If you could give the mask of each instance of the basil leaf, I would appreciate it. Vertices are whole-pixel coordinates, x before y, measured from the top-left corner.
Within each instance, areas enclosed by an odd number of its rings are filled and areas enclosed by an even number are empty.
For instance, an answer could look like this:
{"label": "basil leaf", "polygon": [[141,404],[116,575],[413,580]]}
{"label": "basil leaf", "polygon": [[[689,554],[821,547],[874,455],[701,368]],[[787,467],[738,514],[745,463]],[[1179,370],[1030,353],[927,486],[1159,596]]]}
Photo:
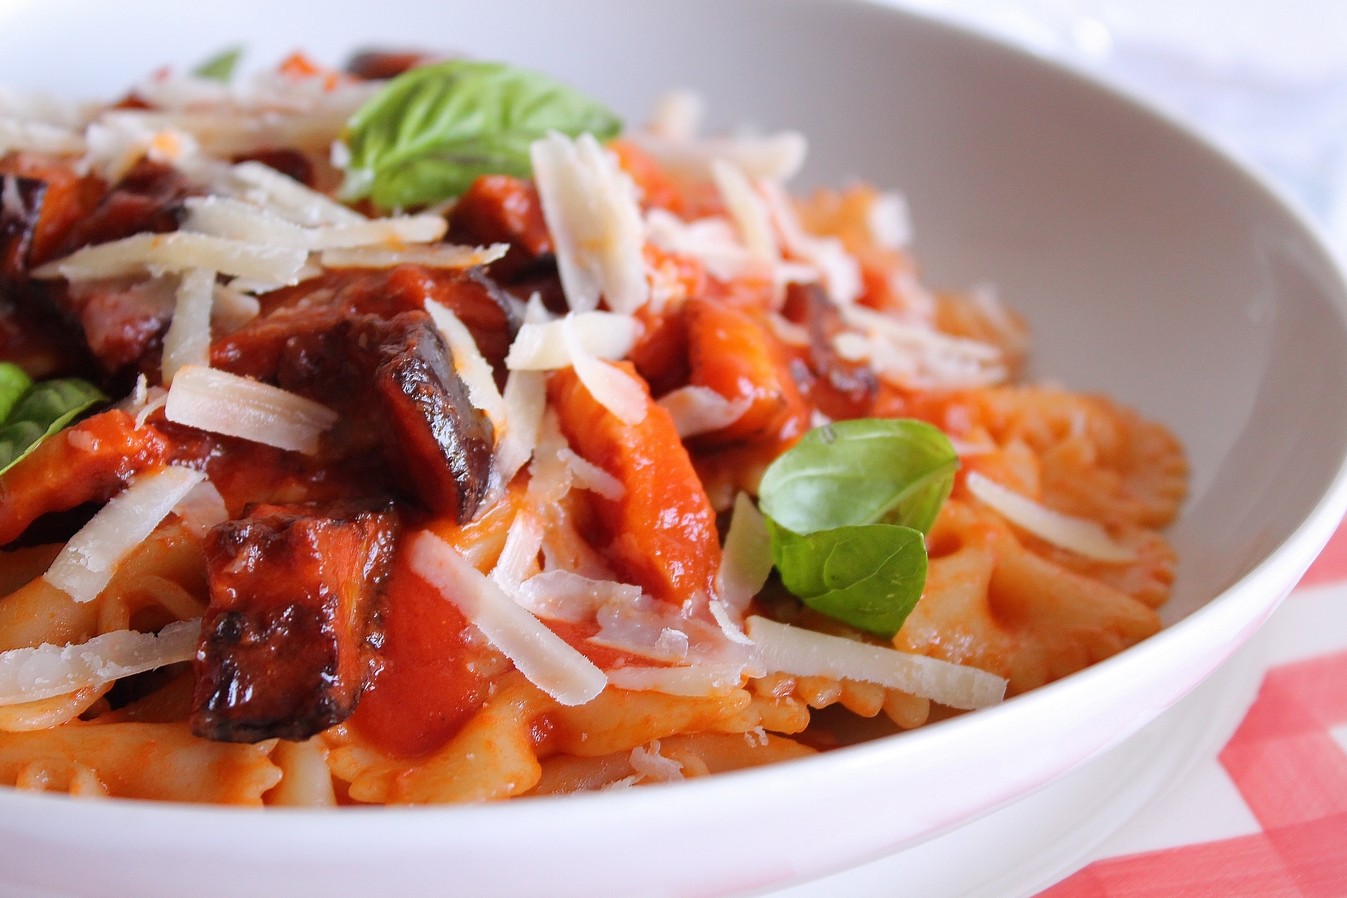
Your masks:
{"label": "basil leaf", "polygon": [[226,83],[231,80],[244,51],[241,45],[225,49],[201,63],[192,70],[192,74],[200,78]]}
{"label": "basil leaf", "polygon": [[774,561],[784,586],[810,608],[862,630],[890,639],[896,633],[921,597],[927,570],[927,557],[922,533],[912,528],[888,524],[848,526],[802,534],[790,531],[768,518]]}
{"label": "basil leaf", "polygon": [[759,489],[762,511],[783,526],[800,534],[846,526],[882,523],[899,524],[927,533],[951,488],[959,458],[944,433],[932,425],[912,419],[861,419],[838,422],[814,429],[766,469]]}
{"label": "basil leaf", "polygon": [[0,431],[0,475],[27,455],[46,438],[60,431],[81,414],[97,404],[106,401],[106,397],[94,386],[82,380],[70,378],[45,381],[32,386],[10,410]]}
{"label": "basil leaf", "polygon": [[393,79],[349,119],[345,141],[351,154],[342,194],[347,201],[369,197],[381,208],[400,208],[428,204],[462,193],[476,177],[487,172],[526,176],[530,171],[529,146],[553,130],[573,137],[587,132],[602,140],[617,135],[622,122],[603,105],[541,74],[496,62],[455,60],[412,69]]}
{"label": "basil leaf", "polygon": [[0,362],[0,423],[5,421],[13,408],[32,387],[32,381],[24,370],[15,364],[7,362]]}

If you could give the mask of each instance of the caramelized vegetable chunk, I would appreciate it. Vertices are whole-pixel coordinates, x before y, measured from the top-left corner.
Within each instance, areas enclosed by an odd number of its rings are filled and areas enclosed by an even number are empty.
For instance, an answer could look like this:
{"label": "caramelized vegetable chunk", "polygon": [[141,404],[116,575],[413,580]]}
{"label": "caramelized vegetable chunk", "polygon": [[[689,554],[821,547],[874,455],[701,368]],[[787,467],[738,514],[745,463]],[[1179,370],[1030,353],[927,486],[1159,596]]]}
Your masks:
{"label": "caramelized vegetable chunk", "polygon": [[842,325],[837,308],[818,284],[792,284],[787,287],[785,315],[806,326],[809,334],[809,348],[806,371],[802,371],[802,388],[825,415],[835,419],[846,419],[866,416],[872,412],[878,393],[879,384],[873,372],[867,366],[841,358],[833,346],[833,338]]}
{"label": "caramelized vegetable chunk", "polygon": [[0,477],[0,546],[16,539],[41,515],[70,509],[87,502],[106,500],[121,490],[126,480],[139,471],[157,466],[167,455],[167,442],[152,427],[137,427],[133,417],[120,410],[109,410],[85,420],[37,446],[32,453]]}
{"label": "caramelized vegetable chunk", "polygon": [[374,652],[381,640],[376,613],[396,537],[396,519],[391,511],[361,511],[339,507],[323,510],[261,506],[247,518],[222,524],[209,534],[206,548],[210,599],[197,652],[191,728],[195,734],[218,741],[253,742],[275,737],[302,740],[342,721],[352,713],[371,673]]}
{"label": "caramelized vegetable chunk", "polygon": [[374,372],[374,384],[388,418],[400,460],[397,471],[434,511],[451,511],[461,523],[474,517],[488,489],[492,464],[493,435],[489,420],[469,402],[465,386],[454,370],[448,348],[426,313],[405,313],[386,323],[377,349],[379,360]]}
{"label": "caramelized vegetable chunk", "polygon": [[706,300],[692,299],[685,306],[688,334],[692,384],[708,387],[731,401],[748,401],[748,407],[736,421],[709,437],[708,441],[727,442],[772,436],[780,432],[787,423],[794,422],[794,433],[807,429],[810,412],[783,362],[777,356],[763,327],[747,312]]}
{"label": "caramelized vegetable chunk", "polygon": [[[715,513],[667,411],[650,401],[643,421],[627,425],[596,401],[569,368],[552,375],[548,390],[570,443],[580,455],[618,479],[626,489],[620,499],[595,499],[599,542],[608,544],[610,557],[619,567],[618,573],[628,582],[637,583],[656,598],[679,606],[698,593],[709,596],[721,557]],[[635,375],[629,363],[617,366]]]}

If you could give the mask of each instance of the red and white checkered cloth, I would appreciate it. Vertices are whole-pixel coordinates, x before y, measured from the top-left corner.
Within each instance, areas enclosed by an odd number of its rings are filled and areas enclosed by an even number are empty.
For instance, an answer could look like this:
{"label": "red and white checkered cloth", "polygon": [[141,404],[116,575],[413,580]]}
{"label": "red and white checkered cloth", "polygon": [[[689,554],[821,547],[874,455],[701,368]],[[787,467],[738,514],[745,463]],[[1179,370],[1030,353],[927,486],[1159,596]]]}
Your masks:
{"label": "red and white checkered cloth", "polygon": [[[1206,898],[1253,896],[1260,898],[1345,898],[1347,894],[1347,528],[1344,524],[1270,624],[1279,628],[1274,656],[1255,703],[1219,756],[1187,778],[1177,795],[1164,796],[1162,809],[1148,809],[1121,835],[1105,845],[1100,858],[1041,894],[1039,898]],[[1127,850],[1129,839],[1133,847],[1155,842],[1142,850]]]}

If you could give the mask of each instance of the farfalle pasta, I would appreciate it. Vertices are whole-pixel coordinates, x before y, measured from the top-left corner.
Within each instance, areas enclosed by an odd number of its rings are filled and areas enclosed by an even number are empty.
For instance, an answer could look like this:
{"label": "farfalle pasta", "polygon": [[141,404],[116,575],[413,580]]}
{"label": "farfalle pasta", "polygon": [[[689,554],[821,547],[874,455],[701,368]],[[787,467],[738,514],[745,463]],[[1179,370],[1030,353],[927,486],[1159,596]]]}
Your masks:
{"label": "farfalle pasta", "polygon": [[279,806],[470,802],[667,782],[801,757],[853,739],[834,707],[900,731],[989,705],[1105,659],[1156,632],[1176,565],[1162,529],[1179,513],[1188,477],[1182,448],[1167,428],[1107,399],[1022,383],[1029,331],[989,290],[933,293],[918,276],[901,197],[863,185],[793,197],[785,188],[807,149],[795,132],[728,138],[700,134],[698,100],[672,93],[640,127],[545,76],[500,63],[367,53],[336,71],[299,56],[245,78],[220,65],[154,75],[111,104],[22,103],[0,131],[0,784],[72,795]]}

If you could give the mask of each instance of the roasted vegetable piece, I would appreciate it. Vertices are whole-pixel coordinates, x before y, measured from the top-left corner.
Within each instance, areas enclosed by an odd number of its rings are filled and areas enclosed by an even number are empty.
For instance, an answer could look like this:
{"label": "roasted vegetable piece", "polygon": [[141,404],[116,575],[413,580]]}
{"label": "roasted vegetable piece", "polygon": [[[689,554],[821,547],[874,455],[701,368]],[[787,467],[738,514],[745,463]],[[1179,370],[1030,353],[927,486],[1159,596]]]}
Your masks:
{"label": "roasted vegetable piece", "polygon": [[492,470],[493,433],[489,420],[469,402],[465,385],[456,373],[448,348],[427,313],[414,312],[401,315],[372,329],[380,339],[377,347],[378,361],[372,377],[393,434],[393,451],[399,458],[393,469],[405,481],[408,492],[419,497],[435,511],[452,513],[460,523],[474,518],[488,489]]}
{"label": "roasted vegetable piece", "polygon": [[823,413],[834,419],[863,417],[872,413],[878,393],[878,381],[868,367],[842,358],[833,346],[833,338],[842,325],[838,310],[818,284],[792,284],[787,287],[785,315],[807,326],[810,341],[806,374],[802,388]]}
{"label": "roasted vegetable piece", "polygon": [[156,466],[163,461],[167,452],[167,442],[151,427],[137,427],[134,418],[121,410],[108,410],[83,421],[39,445],[30,455],[0,477],[0,546],[18,538],[30,524],[43,514],[70,509],[87,502],[106,500],[121,490],[127,479],[139,471]]}
{"label": "roasted vegetable piece", "polygon": [[370,676],[380,637],[377,614],[396,536],[397,520],[390,510],[358,510],[340,506],[323,508],[260,506],[246,518],[221,524],[209,533],[206,546],[210,598],[197,651],[191,727],[197,735],[220,741],[253,742],[275,737],[302,740],[340,722],[351,714]]}
{"label": "roasted vegetable piece", "polygon": [[[628,582],[638,583],[655,598],[678,605],[698,594],[709,595],[721,556],[714,510],[667,411],[650,401],[643,421],[627,425],[594,399],[569,368],[552,375],[548,390],[564,431],[574,449],[587,460],[605,469],[626,487],[621,499],[594,499],[601,532],[595,535],[621,569],[617,572]],[[621,363],[617,366],[636,376],[629,363]]]}
{"label": "roasted vegetable piece", "polygon": [[726,442],[772,436],[793,420],[795,433],[808,429],[810,410],[803,400],[783,359],[778,358],[771,341],[759,323],[748,313],[729,306],[695,298],[686,303],[684,313],[687,321],[691,383],[711,388],[730,401],[748,401],[748,407],[738,419],[720,431],[705,438],[707,442]]}

